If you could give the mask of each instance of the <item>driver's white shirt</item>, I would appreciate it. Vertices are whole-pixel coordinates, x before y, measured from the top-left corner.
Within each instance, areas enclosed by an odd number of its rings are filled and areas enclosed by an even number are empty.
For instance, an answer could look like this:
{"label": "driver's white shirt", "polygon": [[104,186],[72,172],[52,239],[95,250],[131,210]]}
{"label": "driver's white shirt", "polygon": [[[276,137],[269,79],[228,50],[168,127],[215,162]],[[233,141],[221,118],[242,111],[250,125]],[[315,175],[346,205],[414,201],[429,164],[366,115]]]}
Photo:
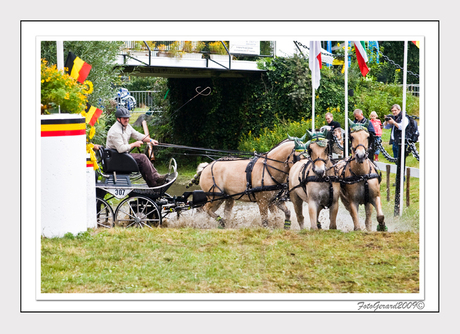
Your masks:
{"label": "driver's white shirt", "polygon": [[128,124],[124,130],[120,122],[116,121],[112,126],[107,133],[106,148],[115,149],[120,153],[129,152],[131,148],[129,144],[129,141],[131,137],[137,140],[141,140],[145,138],[145,135],[135,130],[132,126]]}

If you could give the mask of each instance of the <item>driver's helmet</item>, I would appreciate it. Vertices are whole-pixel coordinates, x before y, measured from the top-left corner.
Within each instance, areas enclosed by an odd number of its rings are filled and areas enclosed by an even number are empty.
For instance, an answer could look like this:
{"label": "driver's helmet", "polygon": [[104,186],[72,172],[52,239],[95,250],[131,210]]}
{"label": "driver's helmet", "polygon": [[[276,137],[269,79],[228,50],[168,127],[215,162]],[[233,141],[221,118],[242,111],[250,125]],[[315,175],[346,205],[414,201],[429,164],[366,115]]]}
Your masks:
{"label": "driver's helmet", "polygon": [[125,108],[121,106],[119,107],[118,107],[115,114],[116,118],[120,118],[129,117],[127,118],[131,117],[130,112]]}

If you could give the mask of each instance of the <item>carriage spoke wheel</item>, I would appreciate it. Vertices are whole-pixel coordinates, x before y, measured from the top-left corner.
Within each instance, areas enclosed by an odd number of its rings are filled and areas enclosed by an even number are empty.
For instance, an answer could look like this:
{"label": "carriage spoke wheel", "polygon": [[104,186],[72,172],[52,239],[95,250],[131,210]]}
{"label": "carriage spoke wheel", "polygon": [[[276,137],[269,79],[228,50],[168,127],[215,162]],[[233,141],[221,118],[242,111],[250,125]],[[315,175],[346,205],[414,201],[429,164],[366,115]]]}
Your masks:
{"label": "carriage spoke wheel", "polygon": [[116,210],[115,217],[116,225],[127,228],[129,227],[144,228],[161,227],[162,217],[159,209],[156,203],[148,197],[139,196],[135,196],[124,199],[119,205]]}
{"label": "carriage spoke wheel", "polygon": [[104,200],[100,198],[96,198],[96,209],[97,227],[110,228],[114,227],[114,215],[113,210],[109,204]]}

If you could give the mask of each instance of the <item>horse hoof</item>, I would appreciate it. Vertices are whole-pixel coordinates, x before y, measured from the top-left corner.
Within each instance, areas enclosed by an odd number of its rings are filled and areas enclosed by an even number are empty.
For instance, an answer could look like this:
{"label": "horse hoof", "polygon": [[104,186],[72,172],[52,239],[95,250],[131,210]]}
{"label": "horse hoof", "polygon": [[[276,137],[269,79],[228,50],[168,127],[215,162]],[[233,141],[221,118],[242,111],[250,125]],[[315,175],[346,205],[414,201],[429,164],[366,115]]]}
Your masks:
{"label": "horse hoof", "polygon": [[386,225],[384,225],[378,224],[377,227],[377,231],[381,232],[385,232],[389,230],[388,229]]}
{"label": "horse hoof", "polygon": [[322,229],[322,227],[320,223],[317,223],[317,227],[318,229]]}
{"label": "horse hoof", "polygon": [[220,216],[216,218],[216,220],[218,223],[218,229],[224,229],[225,227],[225,220],[221,217]]}
{"label": "horse hoof", "polygon": [[284,228],[285,230],[289,230],[291,227],[291,221],[286,220],[284,224]]}

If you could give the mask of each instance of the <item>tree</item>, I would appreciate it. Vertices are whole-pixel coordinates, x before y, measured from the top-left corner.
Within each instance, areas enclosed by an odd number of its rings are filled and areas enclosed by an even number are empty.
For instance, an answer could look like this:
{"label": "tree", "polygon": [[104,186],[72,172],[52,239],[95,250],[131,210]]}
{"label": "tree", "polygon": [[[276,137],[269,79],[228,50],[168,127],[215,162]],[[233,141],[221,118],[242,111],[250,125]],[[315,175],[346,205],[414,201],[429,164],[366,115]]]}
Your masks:
{"label": "tree", "polygon": [[[113,98],[114,94],[114,86],[119,80],[119,76],[121,72],[120,68],[116,67],[116,58],[123,42],[111,41],[64,41],[64,57],[66,57],[68,52],[72,52],[77,56],[92,66],[92,67],[87,79],[93,83],[94,90],[88,98],[89,103],[99,108],[103,108],[109,105],[109,100]],[[47,60],[48,64],[52,65],[57,63],[56,48],[56,41],[43,41],[41,44],[41,58]]]}
{"label": "tree", "polygon": [[[388,59],[381,56],[380,59],[381,64],[375,67],[375,72],[373,74],[378,81],[386,83],[396,83],[403,84],[403,70],[401,69],[404,65],[404,41],[381,41],[379,44],[381,54],[385,55]],[[409,40],[408,45],[407,70],[415,74],[415,75],[408,73],[407,78],[407,84],[419,84],[419,77],[417,76],[419,73],[419,69],[420,51],[418,47]]]}

